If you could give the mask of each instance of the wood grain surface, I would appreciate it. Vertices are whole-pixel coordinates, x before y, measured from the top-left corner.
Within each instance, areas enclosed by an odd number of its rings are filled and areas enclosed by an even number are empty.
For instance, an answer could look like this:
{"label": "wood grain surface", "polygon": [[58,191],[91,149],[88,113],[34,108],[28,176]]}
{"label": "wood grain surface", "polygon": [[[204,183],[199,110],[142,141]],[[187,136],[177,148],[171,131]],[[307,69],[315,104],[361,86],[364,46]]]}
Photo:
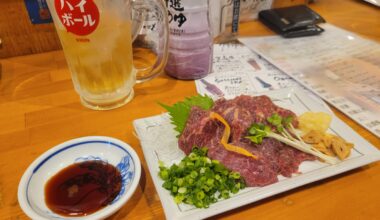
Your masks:
{"label": "wood grain surface", "polygon": [[[175,80],[165,75],[159,77],[149,82],[135,86],[136,97],[124,107],[109,111],[95,111],[84,108],[80,103],[78,96],[74,90],[62,50],[1,60],[0,93],[0,219],[28,219],[19,206],[17,199],[17,187],[23,173],[33,160],[53,146],[70,139],[90,135],[101,135],[114,137],[129,143],[136,151],[142,162],[142,176],[136,192],[121,210],[109,219],[152,219],[157,220],[166,218],[143,155],[139,141],[133,133],[132,120],[162,113],[163,109],[157,105],[158,101],[165,103],[173,103],[196,93],[194,82]],[[364,219],[380,219],[380,163],[374,163],[337,176],[313,183],[213,217],[212,219]],[[374,40],[380,42],[380,9],[363,2],[355,0],[317,0],[311,7],[325,17],[328,22]],[[380,149],[380,140],[335,109],[335,114],[376,147]],[[242,24],[240,34],[246,36],[256,36],[274,34],[257,21]]]}
{"label": "wood grain surface", "polygon": [[2,41],[2,46],[0,46],[0,58],[4,58],[23,55],[39,53],[60,49],[61,47],[58,36],[52,23],[44,24],[32,24],[25,6],[24,0],[0,0],[0,38]]}

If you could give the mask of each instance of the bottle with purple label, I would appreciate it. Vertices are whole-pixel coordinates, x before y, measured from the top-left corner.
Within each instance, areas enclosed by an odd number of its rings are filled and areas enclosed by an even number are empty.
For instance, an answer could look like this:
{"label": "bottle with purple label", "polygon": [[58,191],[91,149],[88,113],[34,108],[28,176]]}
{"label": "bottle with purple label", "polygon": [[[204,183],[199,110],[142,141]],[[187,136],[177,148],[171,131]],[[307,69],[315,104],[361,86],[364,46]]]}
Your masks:
{"label": "bottle with purple label", "polygon": [[198,79],[203,77],[210,73],[212,68],[212,62],[213,40],[209,18],[209,5],[208,0],[166,0],[166,3],[168,11],[170,34],[169,39],[169,55],[168,62],[166,66],[166,73],[173,77],[180,79]]}

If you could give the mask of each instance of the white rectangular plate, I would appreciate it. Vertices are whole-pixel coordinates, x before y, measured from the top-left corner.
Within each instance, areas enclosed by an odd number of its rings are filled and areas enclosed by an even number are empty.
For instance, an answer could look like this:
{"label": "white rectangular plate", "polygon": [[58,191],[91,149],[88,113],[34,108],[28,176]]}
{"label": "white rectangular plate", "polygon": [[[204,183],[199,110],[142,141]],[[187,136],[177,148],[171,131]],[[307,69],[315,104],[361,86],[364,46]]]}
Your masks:
{"label": "white rectangular plate", "polygon": [[370,144],[344,123],[336,117],[333,114],[326,106],[314,101],[304,92],[300,90],[285,89],[263,93],[270,97],[277,105],[291,110],[298,115],[306,111],[325,112],[329,113],[333,117],[329,132],[342,137],[346,140],[355,144],[355,146],[351,153],[350,157],[336,165],[331,165],[317,161],[309,162],[303,162],[299,168],[300,174],[295,174],[290,178],[279,176],[279,182],[263,187],[249,187],[241,191],[229,199],[219,201],[211,206],[207,209],[198,209],[194,207],[186,205],[177,205],[168,191],[161,186],[163,182],[158,176],[159,169],[158,162],[162,161],[168,166],[181,160],[185,155],[178,147],[176,133],[171,125],[169,116],[166,114],[135,120],[134,125],[137,134],[141,142],[142,149],[157,191],[161,200],[167,219],[202,219],[260,200],[285,191],[319,180],[380,160],[380,151]]}

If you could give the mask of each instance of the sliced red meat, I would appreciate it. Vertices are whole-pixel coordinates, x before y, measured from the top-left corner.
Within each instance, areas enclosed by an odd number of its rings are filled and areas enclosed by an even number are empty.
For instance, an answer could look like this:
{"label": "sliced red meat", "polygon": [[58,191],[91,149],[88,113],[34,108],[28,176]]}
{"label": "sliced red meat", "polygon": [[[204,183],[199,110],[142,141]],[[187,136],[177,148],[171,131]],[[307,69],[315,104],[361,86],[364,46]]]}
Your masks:
{"label": "sliced red meat", "polygon": [[[244,137],[247,135],[247,129],[254,123],[267,123],[265,119],[276,113],[284,117],[292,115],[295,119],[295,114],[289,110],[277,106],[266,96],[240,96],[230,100],[221,99],[216,101],[213,107],[210,111],[203,110],[197,107],[193,107],[184,130],[179,139],[179,147],[188,155],[194,146],[209,148],[208,155],[211,159],[218,160],[229,169],[240,173],[244,178],[248,186],[264,186],[278,181],[277,175],[282,175],[289,178],[293,173],[297,173],[299,165],[306,160],[315,160],[315,157],[304,153],[288,146],[272,138],[265,138],[262,144],[256,145]],[[229,142],[234,145],[239,146],[258,156],[258,160],[226,150],[220,142],[225,128],[222,123],[209,117],[211,111],[218,113],[227,121],[231,128],[231,133]],[[297,125],[296,119],[293,125]]]}

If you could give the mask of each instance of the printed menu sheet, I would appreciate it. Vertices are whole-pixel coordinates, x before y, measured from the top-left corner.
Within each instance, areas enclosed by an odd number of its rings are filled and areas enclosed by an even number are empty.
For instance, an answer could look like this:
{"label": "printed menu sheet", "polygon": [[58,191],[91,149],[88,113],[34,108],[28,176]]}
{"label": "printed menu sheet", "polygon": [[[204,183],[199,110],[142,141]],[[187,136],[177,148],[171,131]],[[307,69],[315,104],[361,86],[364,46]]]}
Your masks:
{"label": "printed menu sheet", "polygon": [[320,98],[283,72],[252,51],[244,45],[234,43],[236,44],[218,44],[214,45],[213,56],[213,71],[207,76],[201,79],[195,81],[196,87],[199,94],[206,95],[216,99],[223,97],[227,99],[231,99],[241,94],[252,95],[256,95],[263,92],[285,88],[298,88],[302,89],[315,101],[325,106],[326,105]]}
{"label": "printed menu sheet", "polygon": [[246,94],[251,95],[266,91],[289,87],[299,87],[300,85],[290,77],[254,53],[247,47],[241,44],[214,44],[213,63],[213,70],[211,74],[199,80],[195,80],[198,93],[202,94],[206,94],[214,98],[224,97],[228,99],[241,94]]}
{"label": "printed menu sheet", "polygon": [[380,137],[380,44],[360,37],[355,34],[328,24],[321,25],[326,31],[318,36],[288,39],[282,38],[278,36],[264,37],[244,38],[238,39],[251,49],[305,86],[310,89],[377,136]]}

